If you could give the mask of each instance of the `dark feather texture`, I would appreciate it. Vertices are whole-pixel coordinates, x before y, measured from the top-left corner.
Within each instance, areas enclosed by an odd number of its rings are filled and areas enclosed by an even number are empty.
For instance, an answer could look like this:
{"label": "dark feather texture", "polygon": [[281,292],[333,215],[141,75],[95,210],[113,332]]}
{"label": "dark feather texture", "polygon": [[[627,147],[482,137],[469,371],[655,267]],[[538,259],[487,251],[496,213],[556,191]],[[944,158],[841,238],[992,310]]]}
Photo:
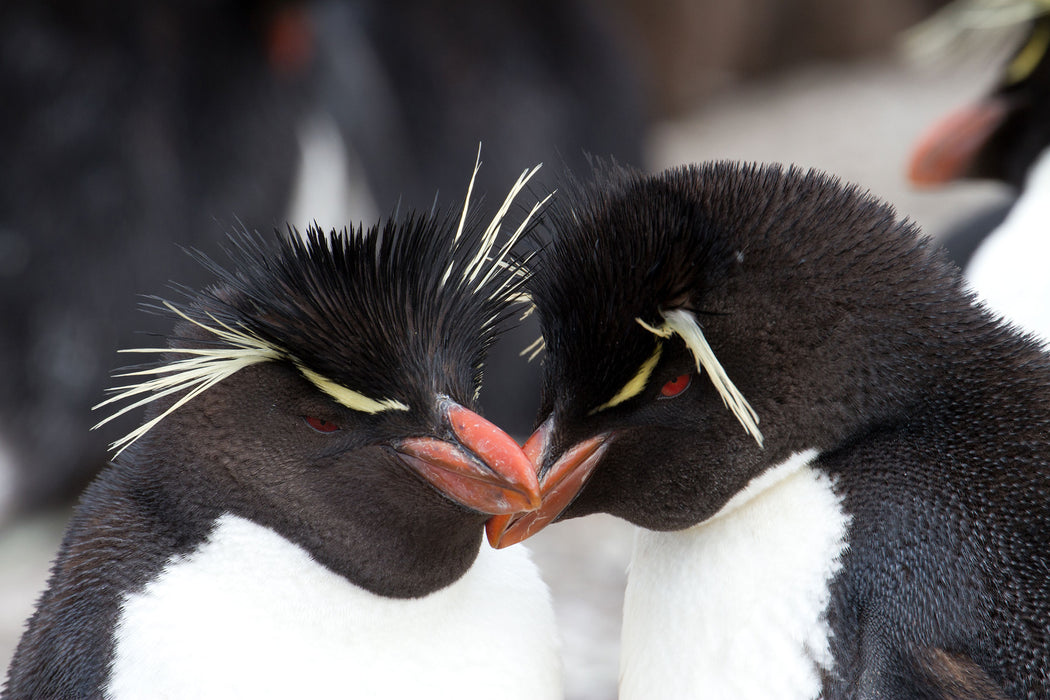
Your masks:
{"label": "dark feather texture", "polygon": [[[944,255],[891,207],[822,173],[781,167],[710,163],[649,176],[612,167],[600,168],[592,185],[569,185],[551,217],[554,241],[537,252],[529,285],[547,346],[541,415],[551,431],[541,467],[546,472],[570,448],[596,436],[610,435],[594,472],[562,517],[608,512],[651,530],[675,530],[702,523],[764,470],[807,448],[820,452],[813,466],[830,478],[851,520],[841,569],[833,581],[828,609],[833,665],[824,678],[824,697],[946,697],[990,687],[1008,697],[1050,696],[1050,362],[1038,343],[1012,330],[978,305]],[[696,367],[680,338],[658,339],[637,320],[655,327],[670,309],[690,310],[728,375],[760,416],[764,448],[745,435],[704,376],[669,401],[659,388]],[[664,349],[644,388],[613,407],[596,410],[630,380],[660,341]]]}
{"label": "dark feather texture", "polygon": [[[312,559],[362,589],[389,598],[423,597],[458,580],[474,564],[487,514],[454,500],[404,453],[407,438],[445,446],[467,461],[484,457],[462,451],[462,430],[451,424],[450,398],[469,419],[480,384],[483,358],[519,297],[522,271],[493,247],[492,225],[451,214],[409,215],[368,230],[277,234],[272,243],[247,232],[233,236],[229,268],[204,258],[217,283],[201,292],[188,291],[180,306],[157,299],[158,308],[175,312],[176,329],[159,365],[135,368],[143,383],[124,390],[123,398],[143,398],[150,423],[87,490],[71,522],[44,593],[17,650],[8,675],[5,697],[95,697],[104,694],[115,652],[114,636],[126,597],[140,591],[179,556],[197,552],[223,514],[249,520],[307,551]],[[517,446],[493,427],[479,435]],[[389,401],[372,411],[367,401]],[[342,610],[351,625],[356,611]]]}
{"label": "dark feather texture", "polygon": [[[184,309],[197,321],[212,326],[212,317],[233,328],[242,328],[278,349],[280,353],[329,379],[375,397],[391,397],[418,406],[435,391],[435,376],[459,403],[470,404],[480,383],[483,357],[510,314],[521,284],[513,263],[478,288],[462,279],[463,272],[478,252],[483,228],[474,221],[455,242],[456,214],[450,212],[443,216],[411,216],[366,230],[344,231],[333,238],[311,228],[304,239],[295,232],[280,236],[278,249],[270,252],[255,236],[237,236],[233,267],[228,270],[213,262],[208,264],[222,284],[203,293]],[[446,283],[442,282],[449,267],[453,270]]]}
{"label": "dark feather texture", "polygon": [[[940,352],[925,335],[915,338],[915,317],[922,320],[930,337],[946,339],[971,330],[1004,335],[988,318],[976,313],[955,269],[910,223],[899,221],[892,208],[823,174],[792,169],[716,163],[673,170],[655,178],[605,166],[592,186],[574,186],[576,195],[561,198],[550,217],[556,240],[538,253],[529,290],[537,306],[548,351],[543,414],[555,409],[584,414],[618,390],[653,350],[654,338],[636,319],[659,326],[661,310],[680,308],[693,311],[730,377],[758,410],[764,431],[777,428],[774,416],[783,415],[785,425],[810,420],[802,409],[816,401],[828,411],[812,418],[815,434],[840,436],[900,409],[916,388],[904,365],[922,360],[919,354]],[[662,365],[682,367],[682,349],[666,354]],[[727,413],[718,406],[712,426],[723,426]],[[776,365],[760,361],[764,357],[785,357]],[[788,410],[800,414],[786,421]],[[759,457],[748,447],[742,453]]]}

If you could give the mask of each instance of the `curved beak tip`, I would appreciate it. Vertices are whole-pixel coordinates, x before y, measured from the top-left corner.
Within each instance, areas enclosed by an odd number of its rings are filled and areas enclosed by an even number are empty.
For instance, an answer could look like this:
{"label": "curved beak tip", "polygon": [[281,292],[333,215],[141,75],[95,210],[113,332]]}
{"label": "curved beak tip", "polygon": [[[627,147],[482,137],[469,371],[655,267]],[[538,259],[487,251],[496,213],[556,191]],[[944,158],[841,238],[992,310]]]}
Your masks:
{"label": "curved beak tip", "polygon": [[[557,519],[573,502],[602,458],[609,443],[609,434],[603,434],[580,442],[565,451],[544,474],[541,482],[542,504],[539,508],[526,512],[498,515],[486,521],[486,532],[489,543],[494,548],[505,548],[529,538]],[[527,442],[524,449],[539,469],[542,463],[550,431],[550,421],[546,421]]]}
{"label": "curved beak tip", "polygon": [[474,412],[448,400],[442,408],[455,440],[444,440],[433,437],[416,437],[402,440],[396,447],[408,464],[440,491],[453,500],[479,512],[497,515],[536,510],[541,504],[541,489],[531,462],[512,438],[493,424]]}
{"label": "curved beak tip", "polygon": [[512,521],[513,514],[505,514],[501,515],[496,515],[488,519],[485,524],[486,534],[487,539],[490,545],[494,549],[500,549],[510,545],[508,544],[503,544],[502,541],[503,536]]}

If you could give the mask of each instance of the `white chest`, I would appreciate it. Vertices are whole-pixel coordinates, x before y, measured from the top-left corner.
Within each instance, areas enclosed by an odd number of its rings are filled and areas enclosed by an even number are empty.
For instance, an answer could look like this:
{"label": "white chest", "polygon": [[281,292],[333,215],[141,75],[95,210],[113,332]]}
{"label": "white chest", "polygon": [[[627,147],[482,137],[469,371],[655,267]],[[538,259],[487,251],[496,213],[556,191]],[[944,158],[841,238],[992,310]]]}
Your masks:
{"label": "white chest", "polygon": [[411,698],[560,698],[561,679],[554,619],[548,592],[526,551],[519,546],[496,552],[484,545],[473,568],[455,584],[424,598],[409,600],[386,599],[359,588],[315,562],[304,550],[256,523],[228,515],[219,519],[209,540],[190,555],[173,559],[143,591],[125,598],[116,635],[114,662],[107,694],[110,698]]}
{"label": "white chest", "polygon": [[829,583],[839,568],[849,522],[827,476],[807,465],[817,453],[809,450],[762,474],[710,520],[682,532],[658,533],[640,530],[637,534],[625,598],[621,664],[621,696],[624,700],[704,698],[710,700],[764,698],[783,700],[817,698],[821,692],[819,670],[830,665],[829,630],[824,617],[829,598]]}
{"label": "white chest", "polygon": [[1036,332],[1044,339],[1050,339],[1050,306],[1045,302],[1050,296],[1050,276],[1046,272],[1050,257],[1050,236],[1047,231],[1050,220],[1050,147],[1040,155],[1030,170],[1022,196],[1014,205],[1004,222],[990,235],[976,252],[967,268],[967,276],[980,297],[994,310],[1028,330]]}

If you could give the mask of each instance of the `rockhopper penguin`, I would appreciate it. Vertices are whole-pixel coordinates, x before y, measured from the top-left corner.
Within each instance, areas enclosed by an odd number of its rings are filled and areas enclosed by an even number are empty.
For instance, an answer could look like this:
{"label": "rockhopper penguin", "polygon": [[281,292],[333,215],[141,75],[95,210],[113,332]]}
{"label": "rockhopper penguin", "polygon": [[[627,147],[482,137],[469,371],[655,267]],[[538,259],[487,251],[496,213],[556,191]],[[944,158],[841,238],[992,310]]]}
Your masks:
{"label": "rockhopper penguin", "polygon": [[495,242],[500,222],[532,172],[524,174],[487,228],[469,214],[469,191],[462,215],[411,215],[365,230],[283,236],[273,250],[255,235],[236,236],[230,269],[209,263],[219,282],[179,304],[159,302],[179,319],[161,364],[134,370],[116,398],[150,405],[147,423],[115,445],[122,451],[83,496],[65,536],[48,586],[13,658],[4,697],[145,697],[555,698],[561,695],[554,623],[548,594],[526,552],[480,549],[486,517],[539,505],[536,474],[515,441],[471,410],[480,384],[483,356],[520,296],[521,268]]}
{"label": "rockhopper penguin", "polygon": [[529,292],[539,313],[546,349],[540,425],[524,448],[538,468],[545,505],[533,513],[490,520],[489,539],[504,545],[526,538],[554,519],[607,512],[639,525],[624,606],[621,681],[622,698],[1050,698],[1050,361],[1032,340],[1006,327],[976,302],[942,252],[888,206],[819,172],[721,162],[678,168],[653,177],[606,166],[590,186],[563,187],[551,219],[554,239],[533,258]]}

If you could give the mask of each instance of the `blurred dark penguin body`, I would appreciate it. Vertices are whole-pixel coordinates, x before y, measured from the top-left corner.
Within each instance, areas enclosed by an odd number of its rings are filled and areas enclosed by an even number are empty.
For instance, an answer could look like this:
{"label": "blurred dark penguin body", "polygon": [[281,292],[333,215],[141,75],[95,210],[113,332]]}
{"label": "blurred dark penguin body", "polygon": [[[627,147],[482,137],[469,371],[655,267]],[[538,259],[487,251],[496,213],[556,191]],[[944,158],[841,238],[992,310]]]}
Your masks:
{"label": "blurred dark penguin body", "polygon": [[530,288],[546,341],[541,425],[524,448],[539,470],[545,506],[532,513],[492,520],[489,538],[504,545],[524,539],[555,519],[606,511],[639,525],[624,610],[621,698],[958,698],[1047,697],[1050,689],[1050,363],[1037,344],[1006,327],[974,301],[946,256],[885,204],[819,173],[716,162],[648,177],[610,167],[600,171],[595,185],[570,187],[553,215],[554,242],[536,254]]}
{"label": "blurred dark penguin body", "polygon": [[305,9],[301,2],[152,2],[80,0],[10,0],[0,5],[0,103],[19,106],[0,112],[0,312],[0,365],[6,378],[0,385],[0,520],[45,508],[67,507],[106,463],[105,436],[91,431],[91,407],[105,387],[106,373],[115,363],[114,348],[141,342],[135,332],[167,333],[159,319],[138,318],[131,300],[175,280],[197,287],[208,282],[191,259],[176,252],[176,246],[210,249],[222,238],[224,224],[266,230],[286,217],[296,180],[297,129],[316,92],[309,73],[282,73],[274,63],[272,38],[283,17]]}
{"label": "blurred dark penguin body", "polygon": [[559,697],[559,673],[548,594],[526,552],[502,553],[479,547],[489,514],[535,506],[539,494],[532,467],[513,440],[469,409],[479,388],[483,355],[512,308],[522,276],[516,265],[492,249],[494,220],[486,230],[465,214],[410,216],[364,232],[288,234],[269,247],[253,236],[238,236],[230,270],[208,262],[219,283],[177,305],[160,302],[180,318],[161,364],[140,370],[116,400],[145,399],[149,421],[119,442],[117,458],[84,495],[66,534],[49,582],[9,669],[4,697],[493,697]]}

